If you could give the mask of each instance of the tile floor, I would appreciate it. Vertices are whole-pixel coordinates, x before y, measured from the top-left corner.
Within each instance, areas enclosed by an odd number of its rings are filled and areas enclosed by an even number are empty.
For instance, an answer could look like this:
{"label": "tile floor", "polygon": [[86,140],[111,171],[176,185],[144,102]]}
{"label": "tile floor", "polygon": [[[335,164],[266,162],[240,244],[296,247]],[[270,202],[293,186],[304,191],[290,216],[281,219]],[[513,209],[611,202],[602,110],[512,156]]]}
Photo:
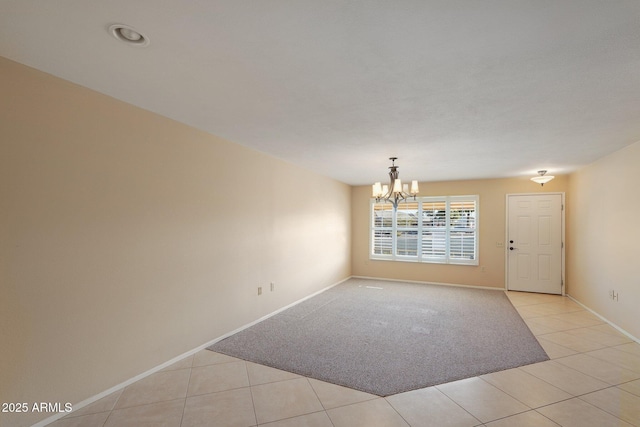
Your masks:
{"label": "tile floor", "polygon": [[501,427],[508,426],[564,426],[571,427],[640,426],[640,345],[627,338],[567,298],[558,296],[509,292],[508,296],[552,360],[540,363],[399,394],[383,398],[204,350],[71,414],[53,423],[51,427],[103,427],[152,426],[156,427],[227,426],[312,427],[473,426]]}

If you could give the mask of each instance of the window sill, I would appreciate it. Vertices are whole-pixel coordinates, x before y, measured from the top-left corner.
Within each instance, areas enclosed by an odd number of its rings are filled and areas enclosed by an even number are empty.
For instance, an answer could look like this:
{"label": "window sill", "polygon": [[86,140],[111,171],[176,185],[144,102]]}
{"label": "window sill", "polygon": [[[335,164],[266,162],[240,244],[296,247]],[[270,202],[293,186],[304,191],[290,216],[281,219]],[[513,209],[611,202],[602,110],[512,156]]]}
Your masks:
{"label": "window sill", "polygon": [[479,262],[476,260],[463,261],[441,260],[435,260],[423,259],[411,258],[395,257],[387,256],[389,257],[379,256],[370,256],[368,260],[377,261],[402,262],[411,263],[434,264],[450,265],[471,266],[478,266]]}

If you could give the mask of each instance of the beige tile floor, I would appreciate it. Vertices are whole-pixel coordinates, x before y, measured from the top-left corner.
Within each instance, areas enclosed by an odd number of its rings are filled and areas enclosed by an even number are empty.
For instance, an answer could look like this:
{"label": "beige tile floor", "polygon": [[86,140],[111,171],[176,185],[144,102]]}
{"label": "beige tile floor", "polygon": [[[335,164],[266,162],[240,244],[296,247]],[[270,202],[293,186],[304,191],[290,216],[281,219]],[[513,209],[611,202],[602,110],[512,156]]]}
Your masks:
{"label": "beige tile floor", "polygon": [[560,426],[572,427],[640,426],[640,346],[565,297],[535,294],[508,292],[508,296],[550,357],[549,361],[395,395],[383,398],[204,350],[71,414],[53,423],[53,427],[94,427],[159,426],[176,427],[209,426],[331,427],[454,426],[464,427],[481,426],[495,427]]}

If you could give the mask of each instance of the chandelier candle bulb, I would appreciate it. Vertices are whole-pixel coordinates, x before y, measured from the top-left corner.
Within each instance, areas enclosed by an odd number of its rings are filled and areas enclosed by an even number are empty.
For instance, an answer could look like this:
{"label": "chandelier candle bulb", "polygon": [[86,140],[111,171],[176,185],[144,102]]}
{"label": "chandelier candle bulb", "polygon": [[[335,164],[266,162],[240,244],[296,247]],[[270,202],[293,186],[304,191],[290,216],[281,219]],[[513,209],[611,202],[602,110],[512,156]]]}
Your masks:
{"label": "chandelier candle bulb", "polygon": [[394,187],[393,189],[394,193],[401,193],[403,188],[402,185],[401,179],[396,179],[394,182]]}
{"label": "chandelier candle bulb", "polygon": [[417,180],[413,180],[411,185],[411,189],[410,193],[411,195],[415,195],[419,193],[418,181]]}
{"label": "chandelier candle bulb", "polygon": [[382,187],[380,182],[377,182],[373,184],[373,197],[380,197],[384,194],[383,193]]}

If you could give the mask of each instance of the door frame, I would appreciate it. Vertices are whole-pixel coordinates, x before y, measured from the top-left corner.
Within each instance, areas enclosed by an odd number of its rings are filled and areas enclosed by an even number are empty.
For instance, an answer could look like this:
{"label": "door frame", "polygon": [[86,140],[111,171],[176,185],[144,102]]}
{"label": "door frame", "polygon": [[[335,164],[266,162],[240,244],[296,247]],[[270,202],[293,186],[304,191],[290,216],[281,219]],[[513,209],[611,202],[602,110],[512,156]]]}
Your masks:
{"label": "door frame", "polygon": [[509,196],[527,196],[550,195],[561,195],[561,239],[562,243],[561,248],[561,295],[566,297],[565,258],[566,243],[565,234],[565,215],[566,209],[565,196],[565,192],[536,192],[534,193],[507,193],[505,199],[505,236],[504,240],[505,256],[505,282],[504,286],[506,291],[508,291],[509,279],[509,253],[508,249],[509,223]]}

